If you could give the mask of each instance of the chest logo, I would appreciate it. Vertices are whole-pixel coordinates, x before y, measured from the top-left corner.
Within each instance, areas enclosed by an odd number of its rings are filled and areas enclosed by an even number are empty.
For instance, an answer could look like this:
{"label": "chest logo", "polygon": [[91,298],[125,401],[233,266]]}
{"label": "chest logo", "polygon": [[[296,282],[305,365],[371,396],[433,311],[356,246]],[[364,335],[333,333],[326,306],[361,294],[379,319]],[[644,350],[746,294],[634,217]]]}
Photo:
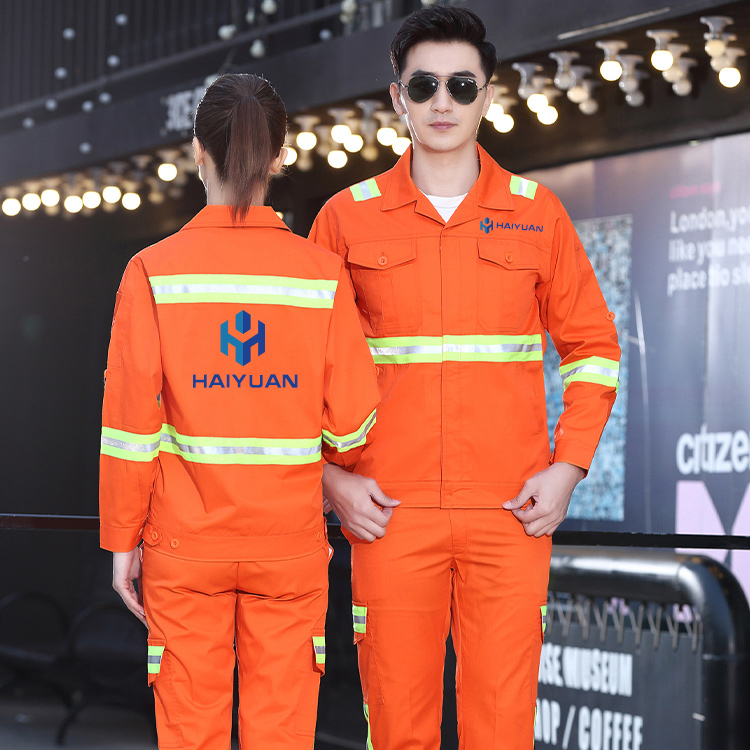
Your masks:
{"label": "chest logo", "polygon": [[486,217],[480,221],[480,229],[486,234],[495,229],[505,229],[518,231],[539,232],[543,232],[543,225],[539,225],[516,223],[510,222],[494,221],[488,217]]}

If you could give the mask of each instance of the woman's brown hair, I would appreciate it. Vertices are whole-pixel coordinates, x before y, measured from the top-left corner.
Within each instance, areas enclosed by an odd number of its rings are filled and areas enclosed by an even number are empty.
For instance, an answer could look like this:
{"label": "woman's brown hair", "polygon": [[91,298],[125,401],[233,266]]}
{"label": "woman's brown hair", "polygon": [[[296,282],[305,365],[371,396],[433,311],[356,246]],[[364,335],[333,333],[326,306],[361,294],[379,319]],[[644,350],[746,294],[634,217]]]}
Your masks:
{"label": "woman's brown hair", "polygon": [[271,163],[279,154],[286,136],[287,116],[284,104],[277,92],[266,79],[252,74],[225,74],[218,77],[207,89],[195,113],[194,134],[215,164],[220,183],[229,189],[233,202],[233,217],[235,221],[244,219],[255,195],[260,191],[266,194]]}

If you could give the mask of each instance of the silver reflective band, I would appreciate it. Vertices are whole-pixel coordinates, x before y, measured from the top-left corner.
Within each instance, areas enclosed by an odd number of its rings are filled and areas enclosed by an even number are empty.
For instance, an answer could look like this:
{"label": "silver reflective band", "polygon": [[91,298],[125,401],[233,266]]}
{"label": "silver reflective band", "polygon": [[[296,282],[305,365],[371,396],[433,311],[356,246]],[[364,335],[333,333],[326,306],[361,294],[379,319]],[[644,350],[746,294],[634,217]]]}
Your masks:
{"label": "silver reflective band", "polygon": [[366,624],[366,615],[353,615],[353,622],[356,624]]}
{"label": "silver reflective band", "polygon": [[148,655],[147,658],[147,663],[150,664],[160,664],[160,663],[162,659],[162,655]]}
{"label": "silver reflective band", "polygon": [[216,294],[260,296],[265,295],[295,297],[311,299],[334,299],[335,290],[324,290],[304,289],[276,286],[243,285],[229,284],[182,284],[180,285],[164,285],[152,287],[154,295],[163,294]]}
{"label": "silver reflective band", "polygon": [[320,443],[314,446],[302,448],[281,447],[245,446],[219,446],[215,445],[207,446],[190,445],[181,442],[173,435],[163,432],[161,438],[161,444],[168,443],[178,448],[181,452],[193,454],[208,455],[232,455],[236,454],[245,455],[295,456],[305,456],[320,454]]}
{"label": "silver reflective band", "polygon": [[101,445],[105,446],[109,446],[118,450],[136,452],[149,453],[157,451],[161,442],[159,441],[147,444],[129,442],[108,437],[102,435],[101,441]]}
{"label": "silver reflective band", "polygon": [[610,378],[617,379],[620,371],[600,366],[590,365],[582,365],[582,366],[567,370],[564,374],[563,379],[566,380],[576,374],[583,373],[599,375]]}
{"label": "silver reflective band", "polygon": [[326,650],[326,649],[325,645],[314,645],[314,650],[316,654],[325,654]]}
{"label": "silver reflective band", "polygon": [[373,412],[359,432],[354,438],[345,441],[341,440],[336,440],[332,434],[326,431],[323,436],[324,441],[340,451],[344,451],[352,447],[362,444],[364,441],[368,432],[376,421],[376,412]]}
{"label": "silver reflective band", "polygon": [[468,353],[483,353],[487,354],[504,353],[531,352],[542,351],[542,345],[540,341],[539,343],[526,343],[512,344],[508,343],[504,344],[485,345],[443,344],[442,348],[443,352]]}

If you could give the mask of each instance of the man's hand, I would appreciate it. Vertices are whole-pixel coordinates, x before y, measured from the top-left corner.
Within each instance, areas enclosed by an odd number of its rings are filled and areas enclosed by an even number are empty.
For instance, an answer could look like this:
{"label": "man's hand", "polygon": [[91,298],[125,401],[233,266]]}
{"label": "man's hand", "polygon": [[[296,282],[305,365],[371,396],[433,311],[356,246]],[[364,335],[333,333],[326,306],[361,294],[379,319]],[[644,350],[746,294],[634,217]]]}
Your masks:
{"label": "man's hand", "polygon": [[350,473],[333,464],[325,464],[323,471],[324,508],[333,509],[347,530],[364,541],[370,542],[383,537],[394,509],[401,502],[391,498],[382,491],[374,479]]}
{"label": "man's hand", "polygon": [[132,583],[134,579],[140,580],[142,566],[139,551],[137,547],[131,551],[123,553],[113,552],[113,587],[121,597],[127,607],[143,624],[147,626],[146,618],[142,600]]}
{"label": "man's hand", "polygon": [[510,511],[523,525],[528,536],[540,537],[546,534],[550,536],[565,518],[574,488],[585,476],[584,470],[572,464],[561,462],[553,464],[529,478],[515,498],[503,504],[503,508]]}

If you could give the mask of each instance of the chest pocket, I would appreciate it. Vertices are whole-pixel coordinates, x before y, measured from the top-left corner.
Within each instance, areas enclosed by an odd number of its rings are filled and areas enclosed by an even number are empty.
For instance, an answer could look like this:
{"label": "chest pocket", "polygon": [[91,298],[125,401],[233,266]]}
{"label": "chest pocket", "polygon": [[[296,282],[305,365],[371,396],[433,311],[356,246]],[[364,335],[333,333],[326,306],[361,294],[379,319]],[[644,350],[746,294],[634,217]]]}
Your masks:
{"label": "chest pocket", "polygon": [[407,335],[418,332],[422,318],[419,294],[419,280],[417,262],[416,243],[412,240],[394,240],[396,241],[355,243],[350,246],[347,257],[359,309],[365,314],[371,329],[367,334],[373,336]]}
{"label": "chest pocket", "polygon": [[540,315],[535,294],[536,285],[539,281],[539,251],[531,244],[516,240],[494,240],[478,238],[478,317],[480,326],[486,333],[506,333],[533,332]]}

